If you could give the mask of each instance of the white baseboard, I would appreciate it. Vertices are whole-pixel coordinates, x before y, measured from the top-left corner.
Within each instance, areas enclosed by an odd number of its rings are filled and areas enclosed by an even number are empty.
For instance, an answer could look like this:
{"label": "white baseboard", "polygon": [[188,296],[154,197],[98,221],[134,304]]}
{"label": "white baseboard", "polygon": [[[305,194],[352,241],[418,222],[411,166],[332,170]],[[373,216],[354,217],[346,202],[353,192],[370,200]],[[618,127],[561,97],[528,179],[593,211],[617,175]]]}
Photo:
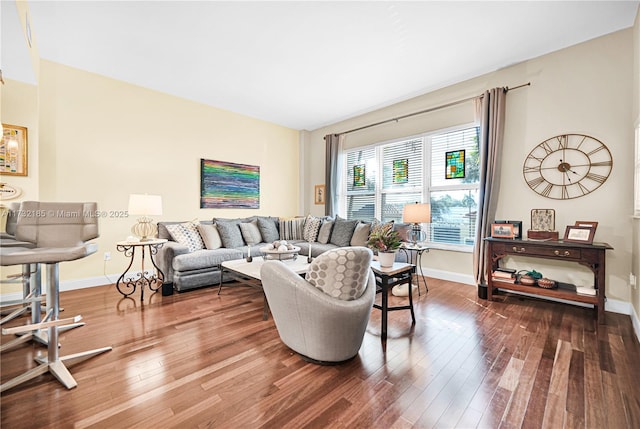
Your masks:
{"label": "white baseboard", "polygon": [[[475,286],[476,284],[473,275],[462,274],[460,273],[451,272],[423,267],[423,272],[425,276],[439,279],[449,281],[461,283],[470,285]],[[418,272],[420,272],[420,268],[418,268]]]}
{"label": "white baseboard", "polygon": [[639,342],[640,342],[640,319],[635,311],[634,307],[630,304],[631,309],[631,313],[630,315],[636,336]]}
{"label": "white baseboard", "polygon": [[[110,274],[96,277],[64,281],[60,281],[60,291],[62,292],[107,285],[115,283],[121,274]],[[0,295],[0,303],[5,303],[22,299],[22,293],[19,292],[4,294]],[[46,288],[43,282],[43,294],[46,294]],[[44,275],[43,280],[44,282]]]}

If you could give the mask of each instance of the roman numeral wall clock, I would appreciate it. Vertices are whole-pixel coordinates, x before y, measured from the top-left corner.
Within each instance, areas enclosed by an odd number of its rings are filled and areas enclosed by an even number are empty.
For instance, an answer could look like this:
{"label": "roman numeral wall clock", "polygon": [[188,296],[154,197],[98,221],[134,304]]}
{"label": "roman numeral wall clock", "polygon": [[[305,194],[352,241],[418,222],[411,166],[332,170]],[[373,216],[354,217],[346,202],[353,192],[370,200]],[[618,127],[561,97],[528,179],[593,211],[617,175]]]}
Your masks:
{"label": "roman numeral wall clock", "polygon": [[528,186],[537,193],[547,198],[563,200],[581,197],[591,193],[605,182],[611,173],[613,162],[611,152],[602,142],[593,137],[581,134],[564,134],[550,138],[535,146],[525,159],[523,166],[523,175]]}

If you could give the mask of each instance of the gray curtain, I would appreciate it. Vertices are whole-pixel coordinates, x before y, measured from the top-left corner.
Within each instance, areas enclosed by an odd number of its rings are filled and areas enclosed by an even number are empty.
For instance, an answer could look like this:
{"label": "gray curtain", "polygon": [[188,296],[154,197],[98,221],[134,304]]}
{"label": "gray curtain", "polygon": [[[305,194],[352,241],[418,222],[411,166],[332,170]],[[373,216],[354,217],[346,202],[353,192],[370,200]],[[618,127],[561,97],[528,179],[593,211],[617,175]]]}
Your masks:
{"label": "gray curtain", "polygon": [[325,177],[325,215],[333,217],[337,214],[338,200],[338,192],[339,172],[338,161],[340,146],[340,135],[336,134],[329,134],[324,137],[326,144],[326,159],[325,166],[326,170]]}
{"label": "gray curtain", "polygon": [[482,239],[490,235],[490,227],[495,218],[498,196],[499,180],[501,164],[501,155],[503,143],[506,94],[506,88],[494,88],[485,92],[481,99],[480,112],[480,172],[479,205],[477,215],[477,225],[473,258],[475,282],[479,285],[486,285],[486,271],[487,263],[486,244]]}

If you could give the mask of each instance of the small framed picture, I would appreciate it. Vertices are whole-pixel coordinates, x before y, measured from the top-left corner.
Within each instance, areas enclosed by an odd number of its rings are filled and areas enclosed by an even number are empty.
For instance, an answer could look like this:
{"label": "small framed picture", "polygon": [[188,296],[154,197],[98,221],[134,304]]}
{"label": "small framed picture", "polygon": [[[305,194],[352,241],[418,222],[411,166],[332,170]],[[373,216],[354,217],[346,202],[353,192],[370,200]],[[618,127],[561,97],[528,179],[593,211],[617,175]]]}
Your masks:
{"label": "small framed picture", "polygon": [[591,244],[593,241],[593,237],[595,233],[595,229],[590,227],[570,225],[566,227],[564,238],[564,241],[571,242],[581,243],[586,244]]}
{"label": "small framed picture", "polygon": [[531,209],[531,230],[538,231],[555,231],[555,210],[551,209]]}
{"label": "small framed picture", "polygon": [[513,238],[517,239],[521,239],[522,237],[522,221],[504,220],[495,220],[494,223],[499,224],[512,224],[513,226],[514,232],[514,236]]}
{"label": "small framed picture", "polygon": [[576,221],[575,224],[575,226],[577,226],[593,228],[595,235],[595,231],[598,225],[598,222],[594,221]]}
{"label": "small framed picture", "polygon": [[501,238],[512,239],[515,237],[514,230],[514,225],[507,223],[493,223],[491,227],[491,237],[496,238]]}
{"label": "small framed picture", "polygon": [[315,185],[314,194],[314,202],[316,205],[320,205],[325,204],[325,185]]}

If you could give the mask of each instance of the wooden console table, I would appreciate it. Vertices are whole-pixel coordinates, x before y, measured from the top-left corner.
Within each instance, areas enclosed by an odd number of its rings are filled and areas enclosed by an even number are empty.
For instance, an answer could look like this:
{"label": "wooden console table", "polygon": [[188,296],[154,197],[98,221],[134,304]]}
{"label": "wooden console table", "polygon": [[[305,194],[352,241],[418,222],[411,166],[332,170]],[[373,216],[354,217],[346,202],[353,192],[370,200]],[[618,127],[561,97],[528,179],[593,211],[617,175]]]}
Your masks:
{"label": "wooden console table", "polygon": [[[613,248],[607,243],[582,244],[559,241],[543,241],[484,238],[488,245],[487,253],[488,257],[487,270],[487,298],[492,302],[495,288],[527,293],[547,297],[551,297],[581,303],[593,304],[597,310],[597,318],[599,323],[605,323],[604,311],[605,303],[605,251]],[[572,290],[570,284],[562,284],[560,288],[552,289],[547,289],[536,286],[529,286],[516,283],[503,282],[492,279],[492,272],[499,267],[499,261],[507,255],[515,255],[564,261],[576,263],[586,266],[594,273],[595,296],[579,294]]]}

